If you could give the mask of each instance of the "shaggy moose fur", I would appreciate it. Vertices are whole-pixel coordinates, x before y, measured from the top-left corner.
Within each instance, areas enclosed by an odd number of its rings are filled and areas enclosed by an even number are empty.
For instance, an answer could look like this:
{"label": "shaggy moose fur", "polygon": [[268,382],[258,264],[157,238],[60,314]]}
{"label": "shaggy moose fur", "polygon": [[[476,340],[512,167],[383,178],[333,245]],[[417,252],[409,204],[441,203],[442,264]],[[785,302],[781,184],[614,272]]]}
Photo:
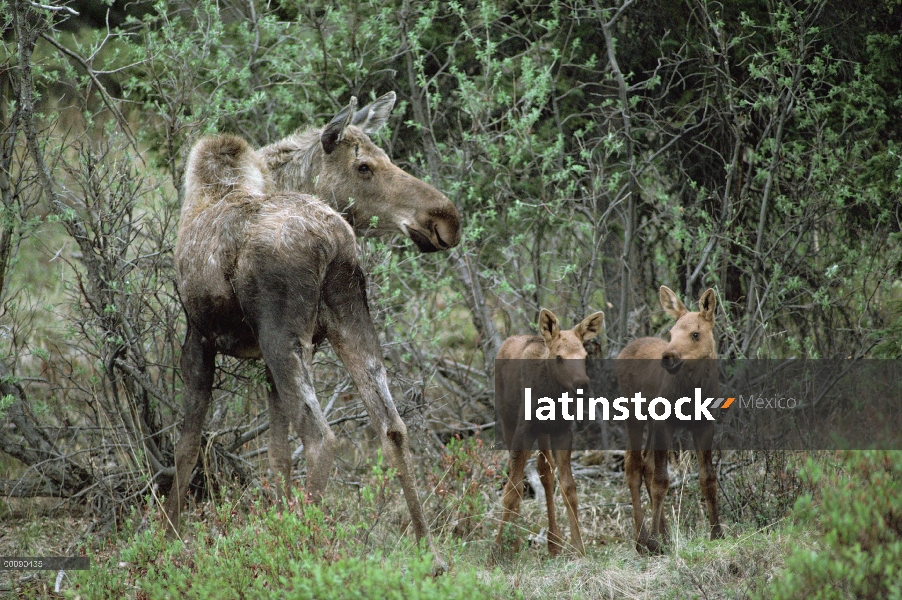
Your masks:
{"label": "shaggy moose fur", "polygon": [[[355,114],[356,98],[319,135],[319,144],[308,134],[302,137],[316,146],[297,153],[255,152],[243,139],[228,134],[199,140],[189,156],[181,218],[175,252],[177,283],[187,316],[188,329],[181,360],[186,411],[175,458],[176,474],[165,507],[172,533],[177,532],[182,501],[198,457],[202,426],[210,403],[216,353],[264,360],[269,388],[270,437],[269,458],[272,471],[281,476],[287,489],[291,478],[291,450],[288,443],[289,421],[303,440],[307,462],[306,490],[315,500],[321,497],[332,470],[336,440],[316,399],[311,373],[314,345],[327,338],[352,377],[401,482],[417,539],[426,539],[434,552],[428,527],[415,487],[406,428],[392,400],[380,347],[367,304],[364,275],[357,262],[354,230],[338,212],[317,197],[286,190],[285,186],[300,185],[302,180],[283,177],[284,173],[303,172],[315,189],[338,206],[344,194],[355,194],[353,207],[343,202],[348,215],[367,223],[377,217],[396,224],[377,231],[405,231],[425,251],[450,248],[460,240],[458,212],[440,192],[394,167],[365,134],[383,124],[395,96],[391,94]],[[365,152],[380,160],[340,162]],[[275,163],[277,176],[274,182],[266,157]],[[352,184],[342,184],[342,177],[356,178]],[[292,146],[284,139],[281,148]]]}
{"label": "shaggy moose fur", "polygon": [[[662,286],[659,291],[661,307],[677,321],[670,331],[670,342],[654,337],[639,338],[627,345],[617,357],[615,369],[622,396],[630,398],[640,391],[647,400],[661,396],[672,400],[686,396],[692,397],[696,387],[701,388],[705,396],[718,396],[717,355],[713,332],[716,303],[715,292],[710,288],[700,296],[698,312],[690,312],[669,288]],[[647,420],[641,421],[632,416],[626,421],[628,440],[625,462],[625,476],[631,495],[637,539],[637,551],[661,552],[666,539],[667,528],[664,513],[664,501],[669,487],[668,458],[672,437],[678,429],[688,429],[691,433],[698,457],[700,486],[707,505],[712,540],[722,537],[717,504],[717,481],[712,459],[713,421],[681,421],[674,417],[664,421]],[[640,487],[644,480],[651,502],[651,532],[645,529]],[[644,454],[642,450],[642,437],[647,423],[650,429]]]}

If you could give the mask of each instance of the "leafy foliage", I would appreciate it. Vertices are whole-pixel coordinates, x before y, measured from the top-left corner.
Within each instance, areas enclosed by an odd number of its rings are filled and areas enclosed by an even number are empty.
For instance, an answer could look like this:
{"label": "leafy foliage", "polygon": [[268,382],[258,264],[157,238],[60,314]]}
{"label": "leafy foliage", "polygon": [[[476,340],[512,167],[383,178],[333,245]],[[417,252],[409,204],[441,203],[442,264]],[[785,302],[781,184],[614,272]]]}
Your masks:
{"label": "leafy foliage", "polygon": [[845,452],[832,469],[815,460],[808,460],[805,475],[810,483],[818,487],[818,493],[804,495],[796,502],[795,515],[798,528],[816,532],[819,543],[816,549],[798,548],[787,557],[784,571],[776,576],[762,597],[777,598],[902,598],[902,511],[896,501],[902,491],[902,459],[897,452]]}

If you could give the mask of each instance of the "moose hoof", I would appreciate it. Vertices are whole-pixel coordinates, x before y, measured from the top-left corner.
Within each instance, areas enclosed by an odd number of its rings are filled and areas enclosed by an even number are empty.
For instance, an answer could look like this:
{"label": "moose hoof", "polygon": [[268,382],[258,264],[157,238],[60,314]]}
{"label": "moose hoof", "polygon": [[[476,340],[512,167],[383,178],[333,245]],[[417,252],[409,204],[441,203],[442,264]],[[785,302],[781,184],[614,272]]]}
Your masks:
{"label": "moose hoof", "polygon": [[719,539],[723,539],[725,536],[722,529],[720,523],[712,527],[710,535],[710,539],[713,540]]}
{"label": "moose hoof", "polygon": [[448,572],[449,568],[447,564],[444,559],[436,554],[433,559],[432,574],[433,578],[436,578]]}

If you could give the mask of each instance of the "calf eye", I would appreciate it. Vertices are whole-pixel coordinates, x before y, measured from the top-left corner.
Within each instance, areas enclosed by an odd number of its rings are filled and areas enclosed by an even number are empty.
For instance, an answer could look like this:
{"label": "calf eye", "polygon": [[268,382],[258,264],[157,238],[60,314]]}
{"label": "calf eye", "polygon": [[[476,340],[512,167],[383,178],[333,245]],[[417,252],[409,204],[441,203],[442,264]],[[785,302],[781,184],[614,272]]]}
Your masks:
{"label": "calf eye", "polygon": [[697,341],[698,339],[699,341],[699,333],[697,332],[693,332],[692,335],[692,339]]}
{"label": "calf eye", "polygon": [[358,167],[358,172],[365,175],[370,173],[372,172],[370,168],[367,164],[360,164]]}
{"label": "calf eye", "polygon": [[556,358],[558,363],[562,363],[563,361],[563,357],[561,355],[557,355],[557,357]]}

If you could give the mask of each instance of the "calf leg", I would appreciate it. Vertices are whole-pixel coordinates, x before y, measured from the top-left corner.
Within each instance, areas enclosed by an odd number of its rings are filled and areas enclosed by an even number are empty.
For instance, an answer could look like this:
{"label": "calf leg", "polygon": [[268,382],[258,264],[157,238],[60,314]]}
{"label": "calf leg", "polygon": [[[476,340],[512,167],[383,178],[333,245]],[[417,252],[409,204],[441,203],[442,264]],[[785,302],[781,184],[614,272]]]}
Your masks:
{"label": "calf leg", "polygon": [[554,502],[554,463],[550,446],[550,442],[547,435],[543,435],[538,438],[539,446],[539,452],[537,460],[537,469],[545,494],[548,517],[548,533],[547,540],[549,553],[553,558],[561,553],[563,542],[556,520],[556,514]]}
{"label": "calf leg", "polygon": [[303,441],[307,466],[306,490],[312,500],[319,501],[327,485],[333,464],[336,439],[325,418],[314,390],[310,366],[312,359],[312,344],[308,335],[294,333],[291,327],[268,327],[268,334],[265,339],[261,339],[261,350],[275,385],[275,392],[269,395],[271,413],[271,440],[277,445],[271,449],[270,465],[284,477],[286,489],[290,485],[291,459],[287,441],[286,415]]}
{"label": "calf leg", "polygon": [[651,479],[651,486],[649,490],[651,498],[651,531],[647,545],[649,550],[654,553],[659,553],[663,551],[663,545],[666,541],[666,521],[664,517],[665,498],[669,488],[668,457],[672,431],[665,427],[652,427],[650,431],[649,446],[649,451],[653,459],[654,469]]}
{"label": "calf leg", "polygon": [[175,452],[175,476],[165,506],[169,537],[177,535],[182,503],[198,458],[201,436],[207,410],[210,404],[215,364],[215,345],[189,324],[187,336],[182,349],[181,364],[185,413],[179,440]]}
{"label": "calf leg", "polygon": [[644,512],[642,504],[641,489],[647,467],[644,460],[642,449],[642,437],[645,425],[636,419],[627,420],[627,430],[628,440],[625,458],[625,478],[630,492],[633,510],[633,514],[636,536],[636,548],[639,553],[646,551],[648,539],[648,532],[644,523]]}
{"label": "calf leg", "polygon": [[569,432],[560,438],[556,439],[554,445],[556,449],[554,454],[558,469],[562,494],[567,512],[570,526],[572,544],[575,550],[581,555],[585,556],[585,548],[581,536],[578,518],[578,506],[576,486],[571,467],[572,441],[572,432]]}
{"label": "calf leg", "polygon": [[[519,507],[522,497],[524,486],[523,480],[525,464],[531,452],[527,450],[511,450],[510,455],[508,473],[508,479],[504,487],[502,501],[503,507],[501,521],[495,541],[495,549],[497,554],[502,555],[505,549],[504,538],[508,524],[514,522],[519,514]],[[519,535],[513,547],[515,553],[519,548]]]}
{"label": "calf leg", "polygon": [[270,439],[268,453],[271,472],[276,479],[276,491],[278,497],[282,497],[283,493],[290,498],[290,489],[292,469],[291,451],[289,445],[289,428],[290,418],[289,413],[283,405],[271,370],[267,366],[266,371],[266,377],[268,388],[268,400],[270,423]]}
{"label": "calf leg", "polygon": [[700,431],[693,431],[693,437],[699,464],[699,481],[702,494],[705,499],[711,529],[710,534],[711,540],[724,537],[720,523],[717,502],[717,481],[716,472],[713,466],[712,451],[713,428],[707,428]]}

